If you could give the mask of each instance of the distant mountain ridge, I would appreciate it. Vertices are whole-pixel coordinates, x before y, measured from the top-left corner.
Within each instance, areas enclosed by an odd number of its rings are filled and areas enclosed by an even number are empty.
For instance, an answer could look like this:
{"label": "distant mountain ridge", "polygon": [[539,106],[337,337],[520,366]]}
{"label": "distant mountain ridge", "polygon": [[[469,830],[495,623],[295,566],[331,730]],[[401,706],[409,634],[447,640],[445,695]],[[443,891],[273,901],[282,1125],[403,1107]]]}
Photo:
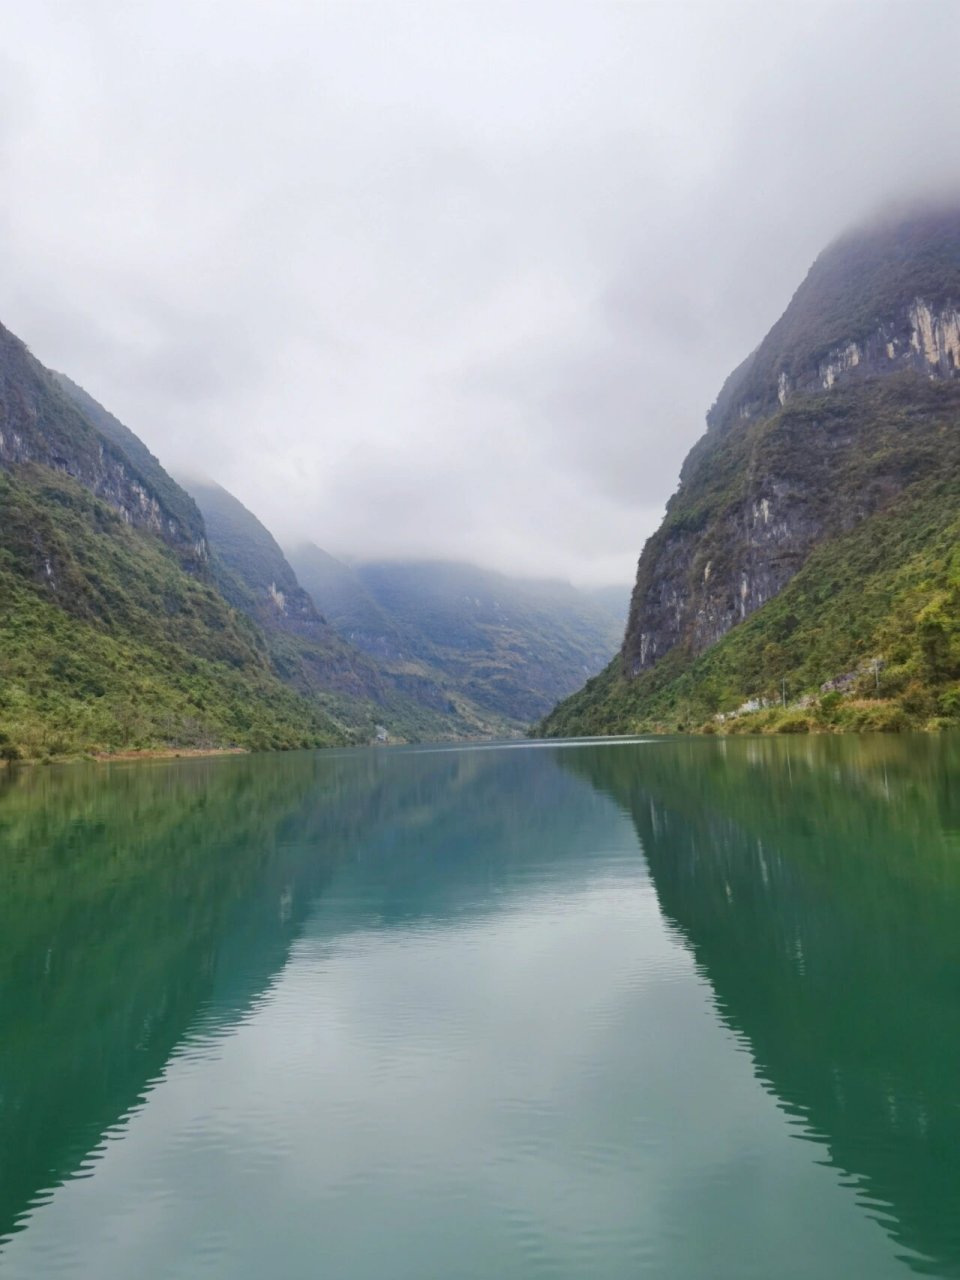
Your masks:
{"label": "distant mountain ridge", "polygon": [[434,561],[372,562],[348,566],[309,543],[288,553],[296,572],[332,625],[353,644],[376,659],[384,669],[397,671],[413,666],[432,674],[488,715],[501,716],[518,728],[530,723],[593,672],[599,671],[621,640],[626,610],[626,589],[581,590],[559,581],[513,579],[503,574],[462,563]]}
{"label": "distant mountain ridge", "polygon": [[[602,676],[546,718],[547,733],[600,732],[716,721],[746,704],[817,700],[823,684],[841,688],[852,697],[832,713],[837,723],[883,724],[948,722],[959,710],[958,567],[950,547],[960,530],[960,210],[940,208],[884,220],[841,238],[818,258],[783,315],[753,354],[727,380],[707,418],[708,429],[688,455],[662,525],[642,549],[621,656]],[[796,724],[820,723],[797,708]]]}
{"label": "distant mountain ridge", "polygon": [[183,479],[202,511],[209,537],[211,570],[224,596],[264,630],[275,669],[286,682],[308,696],[320,699],[329,711],[373,736],[380,721],[391,737],[420,739],[480,736],[510,730],[506,721],[487,718],[455,700],[421,672],[389,670],[333,627],[319,611],[312,595],[305,590],[280,546],[259,519],[223,487],[212,481]]}

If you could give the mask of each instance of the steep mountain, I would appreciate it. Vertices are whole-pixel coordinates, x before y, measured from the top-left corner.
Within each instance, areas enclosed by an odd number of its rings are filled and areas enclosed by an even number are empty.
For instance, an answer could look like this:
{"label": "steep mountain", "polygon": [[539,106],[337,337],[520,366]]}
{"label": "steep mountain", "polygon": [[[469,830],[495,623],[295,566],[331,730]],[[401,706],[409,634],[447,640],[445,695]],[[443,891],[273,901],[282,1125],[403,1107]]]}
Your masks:
{"label": "steep mountain", "polygon": [[466,564],[439,562],[384,562],[346,566],[309,544],[289,553],[301,579],[329,620],[349,641],[375,657],[386,671],[413,665],[448,686],[485,714],[501,717],[517,728],[530,723],[591,673],[600,669],[620,642],[625,612],[625,591],[618,610],[616,592],[587,593],[562,582],[519,579]]}
{"label": "steep mountain", "polygon": [[33,358],[19,339],[0,325],[0,465],[9,470],[35,464],[72,478],[117,512],[127,525],[153,533],[175,551],[184,567],[193,572],[201,570],[207,560],[202,520],[194,503],[163,473],[158,464],[141,445],[138,456],[103,433],[64,391],[57,379]]}
{"label": "steep mountain", "polygon": [[[960,209],[936,209],[882,221],[841,238],[818,258],[783,315],[753,354],[728,378],[707,418],[707,432],[689,453],[663,523],[642,550],[622,654],[603,674],[547,717],[542,730],[548,734],[601,733],[709,722],[712,727],[810,727],[819,724],[884,727],[954,718],[960,711],[960,561],[955,554],[960,514]],[[736,713],[746,705],[761,713],[760,720]]]}
{"label": "steep mountain", "polygon": [[252,618],[271,637],[284,637],[288,643],[274,643],[272,649],[286,676],[305,691],[336,691],[374,699],[383,692],[377,673],[358,651],[352,650],[322,618],[310,596],[303,590],[278,544],[262,523],[230,493],[214,482],[183,478],[181,482],[201,509],[209,541],[211,575],[225,598],[237,609]]}
{"label": "steep mountain", "polygon": [[224,595],[237,608],[255,615],[262,624],[292,631],[302,627],[315,631],[326,626],[312,600],[300,586],[279,545],[261,522],[229,492],[214,482],[181,477],[180,482],[191,495],[202,513],[210,541],[212,571]]}
{"label": "steep mountain", "polygon": [[296,695],[274,676],[262,631],[228,604],[214,586],[203,520],[195,504],[126,428],[85,411],[81,393],[45,370],[16,337],[0,327],[0,755],[6,758],[147,747],[290,746],[345,741],[344,731],[321,708]]}

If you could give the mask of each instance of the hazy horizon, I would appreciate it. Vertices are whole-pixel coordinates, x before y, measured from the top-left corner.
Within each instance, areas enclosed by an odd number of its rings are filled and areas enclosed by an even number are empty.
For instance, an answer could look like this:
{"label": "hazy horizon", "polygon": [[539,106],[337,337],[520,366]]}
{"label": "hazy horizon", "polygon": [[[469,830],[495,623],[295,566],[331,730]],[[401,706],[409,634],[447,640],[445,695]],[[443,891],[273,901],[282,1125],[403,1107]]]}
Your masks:
{"label": "hazy horizon", "polygon": [[4,179],[0,320],[134,430],[169,470],[210,475],[257,515],[285,547],[308,539],[339,558],[460,560],[512,574],[599,585],[627,584],[724,378],[763,337],[827,242],[889,203],[957,185],[950,122],[960,101],[953,59],[960,9],[931,3],[687,4],[311,4],[142,4],[124,9],[96,0],[75,13],[43,0],[8,15],[0,96],[0,162]]}
{"label": "hazy horizon", "polygon": [[[386,564],[419,565],[442,564],[504,575],[518,582],[528,581],[577,587],[588,592],[622,590],[628,595],[633,585],[632,578],[600,583],[584,582],[578,583],[561,575],[514,573],[508,569],[461,557],[432,554],[391,554],[389,548],[376,555],[357,555],[347,549],[339,553],[320,545],[315,539],[308,537],[292,537],[278,542],[285,555],[292,555],[307,548],[318,550],[349,568]],[[190,493],[195,486],[220,488],[229,494],[229,490],[210,475],[179,468],[172,471],[172,478]],[[241,503],[256,519],[262,519],[247,503]]]}

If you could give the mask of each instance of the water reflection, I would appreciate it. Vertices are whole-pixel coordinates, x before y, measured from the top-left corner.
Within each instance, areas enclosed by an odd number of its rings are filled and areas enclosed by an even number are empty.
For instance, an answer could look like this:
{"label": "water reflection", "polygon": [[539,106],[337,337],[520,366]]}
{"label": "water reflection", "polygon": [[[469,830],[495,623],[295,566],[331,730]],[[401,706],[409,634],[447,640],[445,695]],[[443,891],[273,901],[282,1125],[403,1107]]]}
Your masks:
{"label": "water reflection", "polygon": [[900,1244],[930,1261],[913,1261],[914,1269],[941,1276],[960,1273],[960,740],[913,737],[785,741],[669,742],[645,753],[569,753],[561,763],[616,799],[631,814],[644,849],[662,911],[686,941],[713,989],[717,1010],[751,1053],[758,1071],[789,1116],[802,1119],[805,1134],[826,1145],[831,1162],[855,1180],[860,1199]]}
{"label": "water reflection", "polygon": [[569,782],[544,753],[518,771],[512,753],[366,751],[0,772],[0,1242],[65,1179],[88,1170],[104,1141],[146,1097],[174,1053],[195,1053],[236,1025],[269,989],[334,873],[340,875],[338,895],[324,906],[323,929],[333,937],[368,928],[403,929],[426,919],[463,918],[523,884],[546,861],[553,879],[566,853],[581,851],[601,805],[569,803]]}
{"label": "water reflection", "polygon": [[[202,1006],[211,1025],[235,1017],[255,997],[281,962],[303,906],[294,899],[285,915],[275,909],[287,879],[283,842],[304,823],[303,798],[313,771],[260,768],[244,759],[219,769],[219,761],[156,767],[20,771],[0,777],[0,1239],[9,1232],[38,1194],[78,1170],[105,1132],[141,1100]],[[233,965],[222,965],[224,937],[232,931],[242,942]],[[311,861],[311,875],[323,879],[325,862]]]}
{"label": "water reflection", "polygon": [[[547,1275],[810,1275],[795,1244],[812,1218],[824,1223],[818,1274],[895,1274],[888,1243],[829,1179],[816,1183],[741,1051],[794,1128],[851,1181],[867,1215],[879,1217],[915,1270],[960,1275],[960,742],[888,738],[872,740],[704,741],[520,751],[342,752],[0,774],[0,1235],[21,1244],[19,1274],[32,1275],[45,1247],[66,1250],[56,1275],[99,1264],[97,1225],[114,1212],[143,1228],[145,1197],[156,1194],[166,1214],[149,1256],[156,1275],[175,1274],[191,1255],[190,1213],[233,1224],[233,1238],[206,1261],[212,1274],[266,1274],[251,1251],[281,1237],[290,1275],[313,1274],[318,1213],[354,1277],[382,1275],[404,1240],[408,1274]],[[31,1212],[63,1182],[96,1170],[105,1135],[121,1133],[141,1106],[149,1119],[98,1197]],[[282,1195],[248,1237],[248,1216],[275,1190],[263,1162],[299,1170],[300,1218]],[[189,1127],[164,1146],[163,1121],[185,1097],[197,1108]],[[707,1005],[704,987],[741,1048],[737,1054]],[[749,1179],[768,1171],[766,1216]],[[393,1237],[357,1228],[379,1213]]]}

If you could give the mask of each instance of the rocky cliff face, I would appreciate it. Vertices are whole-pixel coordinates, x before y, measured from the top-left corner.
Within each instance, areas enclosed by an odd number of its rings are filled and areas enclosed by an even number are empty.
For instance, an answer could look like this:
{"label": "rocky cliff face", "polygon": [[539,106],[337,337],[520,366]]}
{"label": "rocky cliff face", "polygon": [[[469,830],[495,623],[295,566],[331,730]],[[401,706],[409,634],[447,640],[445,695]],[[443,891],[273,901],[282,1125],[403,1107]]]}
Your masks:
{"label": "rocky cliff face", "polygon": [[[184,568],[203,573],[208,558],[202,519],[196,507],[153,462],[164,484],[126,450],[121,440],[104,433],[83,406],[30,353],[19,339],[0,325],[0,465],[8,469],[35,463],[67,474],[119,513],[128,525],[145,528],[176,550]],[[152,458],[139,441],[135,442],[147,458]],[[74,388],[80,397],[86,394]]]}
{"label": "rocky cliff face", "polygon": [[664,523],[642,551],[622,655],[624,674],[631,678],[652,667],[679,644],[694,655],[702,652],[784,589],[822,538],[847,530],[888,503],[912,477],[901,456],[876,457],[867,468],[852,464],[871,453],[870,423],[855,412],[858,390],[883,379],[908,401],[916,381],[948,381],[960,376],[960,211],[939,211],[877,226],[837,242],[818,259],[787,310],[761,345],[728,379],[708,417],[708,431],[684,462],[679,489],[669,503]]}
{"label": "rocky cliff face", "polygon": [[[934,378],[955,376],[960,368],[960,309],[951,301],[937,305],[918,296],[861,338],[840,343],[792,374],[782,367],[776,374],[776,399],[780,407],[798,395],[811,394],[830,389],[842,381],[847,382],[909,370]],[[748,420],[770,410],[772,396],[765,399],[737,401],[733,407],[738,421]],[[708,425],[718,425],[712,413],[708,418]]]}

